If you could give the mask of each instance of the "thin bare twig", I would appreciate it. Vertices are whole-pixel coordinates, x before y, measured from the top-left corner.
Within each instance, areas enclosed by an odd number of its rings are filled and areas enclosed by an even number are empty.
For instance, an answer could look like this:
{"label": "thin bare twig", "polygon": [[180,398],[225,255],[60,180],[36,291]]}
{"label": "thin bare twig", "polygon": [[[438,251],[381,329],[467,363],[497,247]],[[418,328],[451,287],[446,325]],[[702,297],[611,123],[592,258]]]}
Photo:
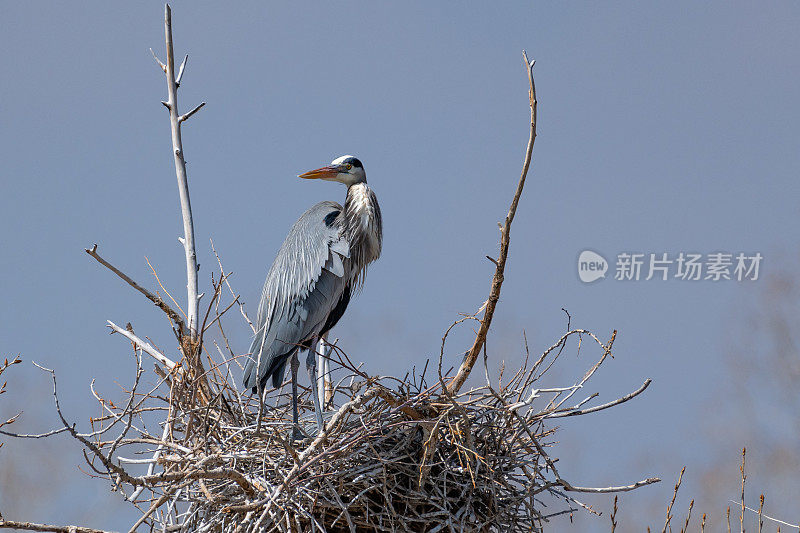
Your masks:
{"label": "thin bare twig", "polygon": [[648,378],[640,388],[622,397],[607,403],[589,408],[572,410],[561,412],[556,412],[544,416],[544,418],[557,418],[573,416],[583,415],[595,412],[619,405],[626,402],[642,393],[650,384],[652,380]]}
{"label": "thin bare twig", "polygon": [[92,247],[85,249],[85,252],[114,273],[152,302],[163,311],[164,311],[177,327],[180,335],[182,335],[185,325],[182,317],[175,311],[159,296],[150,292],[141,286],[128,276],[115,267],[98,254],[97,250],[98,246],[96,242]]}
{"label": "thin bare twig", "polygon": [[[745,505],[745,510],[747,510],[757,514],[765,519],[772,521],[776,523],[790,527],[796,529],[800,529],[800,524],[795,524],[784,521],[780,519],[775,518],[763,513],[763,509],[759,510],[760,509],[755,509]],[[739,505],[741,503],[733,500],[729,500],[729,502]]]}
{"label": "thin bare twig", "polygon": [[175,368],[177,364],[159,351],[150,344],[142,340],[131,331],[123,328],[110,321],[107,321],[108,327],[117,333],[121,334],[127,338],[146,353],[171,370]]}
{"label": "thin bare twig", "polygon": [[612,528],[610,533],[614,533],[618,524],[616,518],[618,510],[618,495],[615,495],[612,512],[610,516],[611,524]]}
{"label": "thin bare twig", "polygon": [[184,114],[179,117],[179,122],[184,122],[187,120],[196,113],[203,107],[206,105],[206,102],[201,102],[200,104],[187,113]]}
{"label": "thin bare twig", "polygon": [[0,529],[10,529],[45,532],[66,533],[113,533],[109,531],[72,525],[68,526],[63,526],[16,521],[4,520],[0,519]]}
{"label": "thin bare twig", "polygon": [[531,160],[534,143],[536,138],[537,116],[537,105],[535,85],[532,71],[535,61],[529,61],[527,54],[523,50],[523,57],[528,74],[529,86],[529,101],[531,112],[530,136],[526,150],[521,176],[513,199],[501,230],[500,251],[495,272],[492,281],[489,297],[486,302],[483,318],[474,342],[461,364],[457,373],[447,387],[448,391],[451,395],[458,392],[468,377],[480,354],[488,332],[499,297],[504,277],[504,273],[510,242],[510,230],[524,186]]}
{"label": "thin bare twig", "polygon": [[566,491],[592,493],[614,493],[631,491],[644,486],[660,482],[660,478],[652,477],[629,485],[604,487],[584,487],[574,486],[561,479],[559,481]]}
{"label": "thin bare twig", "polygon": [[745,468],[746,448],[743,447],[742,454],[742,461],[740,469],[741,475],[741,503],[740,526],[740,532],[744,533],[744,526],[743,522],[745,511],[745,483],[746,479]]}
{"label": "thin bare twig", "polygon": [[685,471],[685,465],[681,471],[678,479],[674,488],[672,498],[668,506],[667,510],[667,514],[665,522],[662,533],[666,533],[668,527],[671,528],[670,523],[673,516],[671,513],[678,492],[682,481],[682,477]]}

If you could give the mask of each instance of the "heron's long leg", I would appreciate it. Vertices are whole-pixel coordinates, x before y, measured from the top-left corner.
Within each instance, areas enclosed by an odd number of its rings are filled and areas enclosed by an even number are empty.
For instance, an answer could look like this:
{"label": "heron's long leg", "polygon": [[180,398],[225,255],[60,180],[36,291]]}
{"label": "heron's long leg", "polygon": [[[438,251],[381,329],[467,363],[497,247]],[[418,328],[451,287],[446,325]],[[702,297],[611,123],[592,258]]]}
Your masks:
{"label": "heron's long leg", "polygon": [[317,353],[319,360],[318,359],[317,378],[317,390],[321,406],[325,411],[327,402],[327,382],[329,378],[328,372],[328,357],[330,349],[327,340],[327,333],[320,337],[319,342],[319,348]]}
{"label": "heron's long leg", "polygon": [[318,434],[322,433],[324,429],[324,424],[318,391],[317,382],[317,359],[317,348],[318,338],[313,338],[307,355],[306,364],[307,370],[309,375],[312,387],[311,387],[314,403]]}
{"label": "heron's long leg", "polygon": [[324,335],[325,347],[324,358],[322,362],[324,379],[323,386],[324,393],[323,402],[323,406],[326,410],[331,408],[331,403],[333,398],[334,390],[331,374],[330,365],[330,356],[332,352],[332,346],[328,340],[328,334]]}
{"label": "heron's long leg", "polygon": [[298,387],[297,383],[298,371],[300,364],[296,349],[290,359],[292,395],[292,404],[293,440],[301,440],[303,437],[299,427],[298,399]]}

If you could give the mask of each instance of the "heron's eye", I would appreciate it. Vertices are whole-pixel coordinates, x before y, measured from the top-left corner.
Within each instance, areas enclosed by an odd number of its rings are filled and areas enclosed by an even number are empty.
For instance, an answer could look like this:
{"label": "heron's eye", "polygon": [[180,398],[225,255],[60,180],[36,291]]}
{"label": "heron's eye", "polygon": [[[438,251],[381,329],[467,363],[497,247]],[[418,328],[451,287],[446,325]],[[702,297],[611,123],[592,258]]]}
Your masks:
{"label": "heron's eye", "polygon": [[346,171],[347,169],[348,171],[352,169],[352,165],[348,163],[349,164],[345,164]]}

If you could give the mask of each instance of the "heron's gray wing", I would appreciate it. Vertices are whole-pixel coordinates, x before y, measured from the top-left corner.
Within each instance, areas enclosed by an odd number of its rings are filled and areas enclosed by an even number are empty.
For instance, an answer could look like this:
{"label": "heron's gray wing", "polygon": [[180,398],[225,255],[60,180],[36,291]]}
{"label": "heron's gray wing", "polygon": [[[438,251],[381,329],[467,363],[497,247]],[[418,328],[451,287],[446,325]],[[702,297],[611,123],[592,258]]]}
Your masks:
{"label": "heron's gray wing", "polygon": [[328,316],[341,297],[348,279],[349,247],[342,234],[339,214],[343,208],[336,202],[320,202],[304,213],[292,227],[278,253],[265,281],[256,321],[257,331],[253,341],[244,374],[244,386],[255,388],[272,374],[274,383],[279,384],[283,378],[283,368],[288,357],[302,341],[319,334]]}

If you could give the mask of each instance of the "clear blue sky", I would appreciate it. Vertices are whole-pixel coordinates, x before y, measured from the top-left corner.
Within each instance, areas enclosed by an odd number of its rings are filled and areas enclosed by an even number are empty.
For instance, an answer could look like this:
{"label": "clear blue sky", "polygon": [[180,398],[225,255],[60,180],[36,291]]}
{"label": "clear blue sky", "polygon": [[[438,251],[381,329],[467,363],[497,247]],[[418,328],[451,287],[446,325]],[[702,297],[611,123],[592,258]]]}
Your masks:
{"label": "clear blue sky", "polygon": [[[437,353],[442,332],[462,312],[474,312],[487,296],[498,236],[496,223],[504,216],[519,174],[528,128],[527,86],[520,50],[535,58],[540,126],[529,180],[512,233],[511,259],[489,346],[494,361],[519,362],[524,328],[533,353],[542,351],[561,335],[566,307],[577,325],[606,337],[617,328],[616,356],[591,385],[603,402],[633,390],[649,376],[654,384],[640,399],[592,418],[564,423],[559,446],[563,475],[581,485],[622,484],[655,474],[668,481],[624,498],[629,507],[666,500],[679,467],[729,452],[734,471],[740,442],[713,449],[702,429],[708,403],[737,391],[718,379],[738,313],[758,292],[758,283],[653,281],[580,283],[576,271],[576,256],[587,247],[612,259],[618,252],[762,252],[764,276],[778,255],[796,250],[800,237],[798,210],[800,55],[800,8],[793,2],[763,2],[566,4],[519,2],[477,4],[336,2],[215,5],[204,2],[174,3],[176,54],[191,54],[180,97],[184,110],[204,100],[209,104],[183,128],[204,286],[215,264],[208,242],[212,237],[245,301],[253,312],[264,276],[290,225],[308,206],[322,199],[343,200],[345,190],[337,184],[300,181],[295,176],[345,153],[358,155],[381,202],[385,228],[383,257],[370,271],[365,289],[335,332],[342,346],[373,373],[399,373]],[[110,394],[132,374],[128,343],[106,334],[105,321],[132,322],[137,331],[171,350],[169,327],[152,306],[85,255],[83,249],[96,241],[107,258],[152,288],[146,255],[174,294],[183,294],[184,272],[177,193],[165,109],[166,85],[147,48],[163,53],[162,3],[1,3],[0,8],[0,176],[1,269],[0,348],[3,356],[21,354],[27,368],[14,370],[0,413],[40,396],[43,406],[31,408],[17,430],[52,428],[48,381],[28,363],[32,359],[58,371],[66,414],[81,424],[98,410],[87,388],[93,376]],[[132,516],[102,482],[90,481],[71,466],[58,479],[71,488],[24,505],[25,517],[3,507],[10,488],[0,487],[0,511],[8,517],[123,528]],[[65,438],[48,445],[24,443],[29,450],[52,453],[69,466],[82,463],[79,446]],[[561,370],[562,385],[592,363],[572,356]],[[455,363],[469,338],[467,330],[455,337],[447,356]],[[232,340],[241,352],[248,348],[247,326],[236,323]],[[10,441],[0,453],[0,470],[5,460],[24,446]],[[607,510],[608,497],[589,500]]]}

